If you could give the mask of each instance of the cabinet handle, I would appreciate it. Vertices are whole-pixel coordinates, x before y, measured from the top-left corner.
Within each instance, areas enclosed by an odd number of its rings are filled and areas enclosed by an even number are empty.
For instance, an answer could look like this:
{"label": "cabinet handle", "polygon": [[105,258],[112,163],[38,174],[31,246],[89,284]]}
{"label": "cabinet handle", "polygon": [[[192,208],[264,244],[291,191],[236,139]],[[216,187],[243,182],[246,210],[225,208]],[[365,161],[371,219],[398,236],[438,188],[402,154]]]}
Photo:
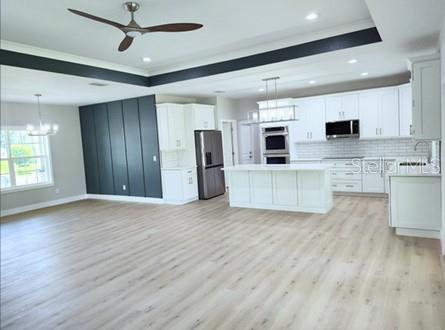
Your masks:
{"label": "cabinet handle", "polygon": [[180,140],[176,140],[177,147],[180,147],[181,143]]}
{"label": "cabinet handle", "polygon": [[347,175],[354,175],[354,173],[344,173]]}
{"label": "cabinet handle", "polygon": [[382,128],[380,128],[380,135],[382,135]]}
{"label": "cabinet handle", "polygon": [[312,140],[312,132],[310,132],[310,137]]}
{"label": "cabinet handle", "polygon": [[413,126],[414,125],[410,124],[410,132],[409,130],[411,136],[412,134],[413,136]]}
{"label": "cabinet handle", "polygon": [[376,128],[376,137],[378,134],[378,128]]}
{"label": "cabinet handle", "polygon": [[188,183],[191,184],[193,184],[193,178],[191,177],[189,177]]}
{"label": "cabinet handle", "polygon": [[346,185],[346,187],[353,188],[355,187],[352,185]]}

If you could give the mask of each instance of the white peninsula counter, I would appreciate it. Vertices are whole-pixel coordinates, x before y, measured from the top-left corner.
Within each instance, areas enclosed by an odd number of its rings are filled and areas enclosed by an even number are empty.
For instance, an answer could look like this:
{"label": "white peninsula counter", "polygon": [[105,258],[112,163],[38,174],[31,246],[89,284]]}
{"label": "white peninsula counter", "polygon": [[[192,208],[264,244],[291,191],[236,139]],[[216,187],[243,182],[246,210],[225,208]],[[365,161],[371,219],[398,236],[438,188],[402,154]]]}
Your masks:
{"label": "white peninsula counter", "polygon": [[224,168],[229,189],[229,199],[231,207],[239,207],[317,213],[326,213],[332,208],[333,200],[331,186],[330,165],[317,163],[309,163],[305,164],[269,165],[258,164],[240,165]]}

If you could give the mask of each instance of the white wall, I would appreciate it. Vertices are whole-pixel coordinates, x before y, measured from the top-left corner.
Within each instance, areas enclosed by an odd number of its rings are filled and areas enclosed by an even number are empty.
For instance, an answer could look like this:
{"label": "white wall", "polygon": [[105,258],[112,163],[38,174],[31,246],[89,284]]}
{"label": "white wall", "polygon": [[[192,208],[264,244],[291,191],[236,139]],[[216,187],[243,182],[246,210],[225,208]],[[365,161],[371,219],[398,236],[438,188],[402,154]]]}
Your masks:
{"label": "white wall", "polygon": [[[444,22],[441,33],[440,38],[441,65],[442,89],[442,130],[441,128],[442,136],[442,143],[445,143],[445,19]],[[445,255],[445,176],[442,174],[442,254]],[[443,169],[445,166],[445,151],[442,147],[442,156],[441,163]]]}
{"label": "white wall", "polygon": [[[6,193],[1,193],[1,211],[9,210],[23,207],[39,203],[43,203],[83,195],[86,193],[79,115],[77,107],[69,106],[42,105],[42,116],[44,121],[55,123],[59,125],[59,134],[50,137],[50,147],[51,151],[54,180],[54,186],[40,189]],[[36,124],[38,120],[37,112],[35,104],[13,103],[1,103],[1,126],[25,126],[30,122]]]}

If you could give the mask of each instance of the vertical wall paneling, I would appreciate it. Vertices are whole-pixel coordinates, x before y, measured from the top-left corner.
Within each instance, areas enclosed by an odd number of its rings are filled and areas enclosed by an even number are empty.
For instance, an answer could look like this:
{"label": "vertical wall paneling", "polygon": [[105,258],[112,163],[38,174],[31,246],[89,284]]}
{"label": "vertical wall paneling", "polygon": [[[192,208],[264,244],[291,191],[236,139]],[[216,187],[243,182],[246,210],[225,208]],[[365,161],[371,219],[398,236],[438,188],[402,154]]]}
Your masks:
{"label": "vertical wall paneling", "polygon": [[155,95],[139,98],[139,112],[141,132],[142,153],[144,170],[146,197],[161,198],[162,196],[162,190],[159,148],[155,100]]}
{"label": "vertical wall paneling", "polygon": [[128,183],[127,160],[125,142],[124,128],[122,108],[122,101],[108,103],[108,116],[110,135],[110,141],[112,153],[112,163],[114,178],[114,191],[116,195],[128,195]]}
{"label": "vertical wall paneling", "polygon": [[91,106],[79,107],[79,112],[81,124],[82,146],[83,146],[84,160],[85,171],[87,192],[92,194],[96,194],[100,193],[99,171],[98,167],[96,138],[95,127],[94,114],[93,110]]}
{"label": "vertical wall paneling", "polygon": [[162,198],[162,191],[157,120],[156,116],[155,95],[87,106],[79,108],[81,124],[87,187],[87,192],[93,194],[122,195],[157,198]]}
{"label": "vertical wall paneling", "polygon": [[125,139],[127,159],[129,186],[129,195],[144,197],[145,195],[145,190],[143,166],[141,139],[138,105],[137,99],[129,99],[123,101],[123,115],[124,121]]}
{"label": "vertical wall paneling", "polygon": [[97,148],[100,189],[100,193],[110,195],[114,194],[114,184],[110,140],[110,134],[108,122],[107,104],[99,104],[93,106],[96,131],[96,138]]}

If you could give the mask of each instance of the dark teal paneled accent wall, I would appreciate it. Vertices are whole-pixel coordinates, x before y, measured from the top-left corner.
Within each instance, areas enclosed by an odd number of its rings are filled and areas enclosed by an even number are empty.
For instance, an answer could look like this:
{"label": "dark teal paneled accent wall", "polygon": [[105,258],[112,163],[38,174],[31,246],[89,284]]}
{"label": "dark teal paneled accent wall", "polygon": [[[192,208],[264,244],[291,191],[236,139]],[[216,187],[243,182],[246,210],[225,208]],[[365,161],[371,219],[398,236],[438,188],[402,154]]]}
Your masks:
{"label": "dark teal paneled accent wall", "polygon": [[84,156],[87,192],[93,194],[123,195],[143,197],[162,198],[161,175],[159,157],[159,149],[155,100],[155,95],[106,103],[84,106],[79,108]]}

